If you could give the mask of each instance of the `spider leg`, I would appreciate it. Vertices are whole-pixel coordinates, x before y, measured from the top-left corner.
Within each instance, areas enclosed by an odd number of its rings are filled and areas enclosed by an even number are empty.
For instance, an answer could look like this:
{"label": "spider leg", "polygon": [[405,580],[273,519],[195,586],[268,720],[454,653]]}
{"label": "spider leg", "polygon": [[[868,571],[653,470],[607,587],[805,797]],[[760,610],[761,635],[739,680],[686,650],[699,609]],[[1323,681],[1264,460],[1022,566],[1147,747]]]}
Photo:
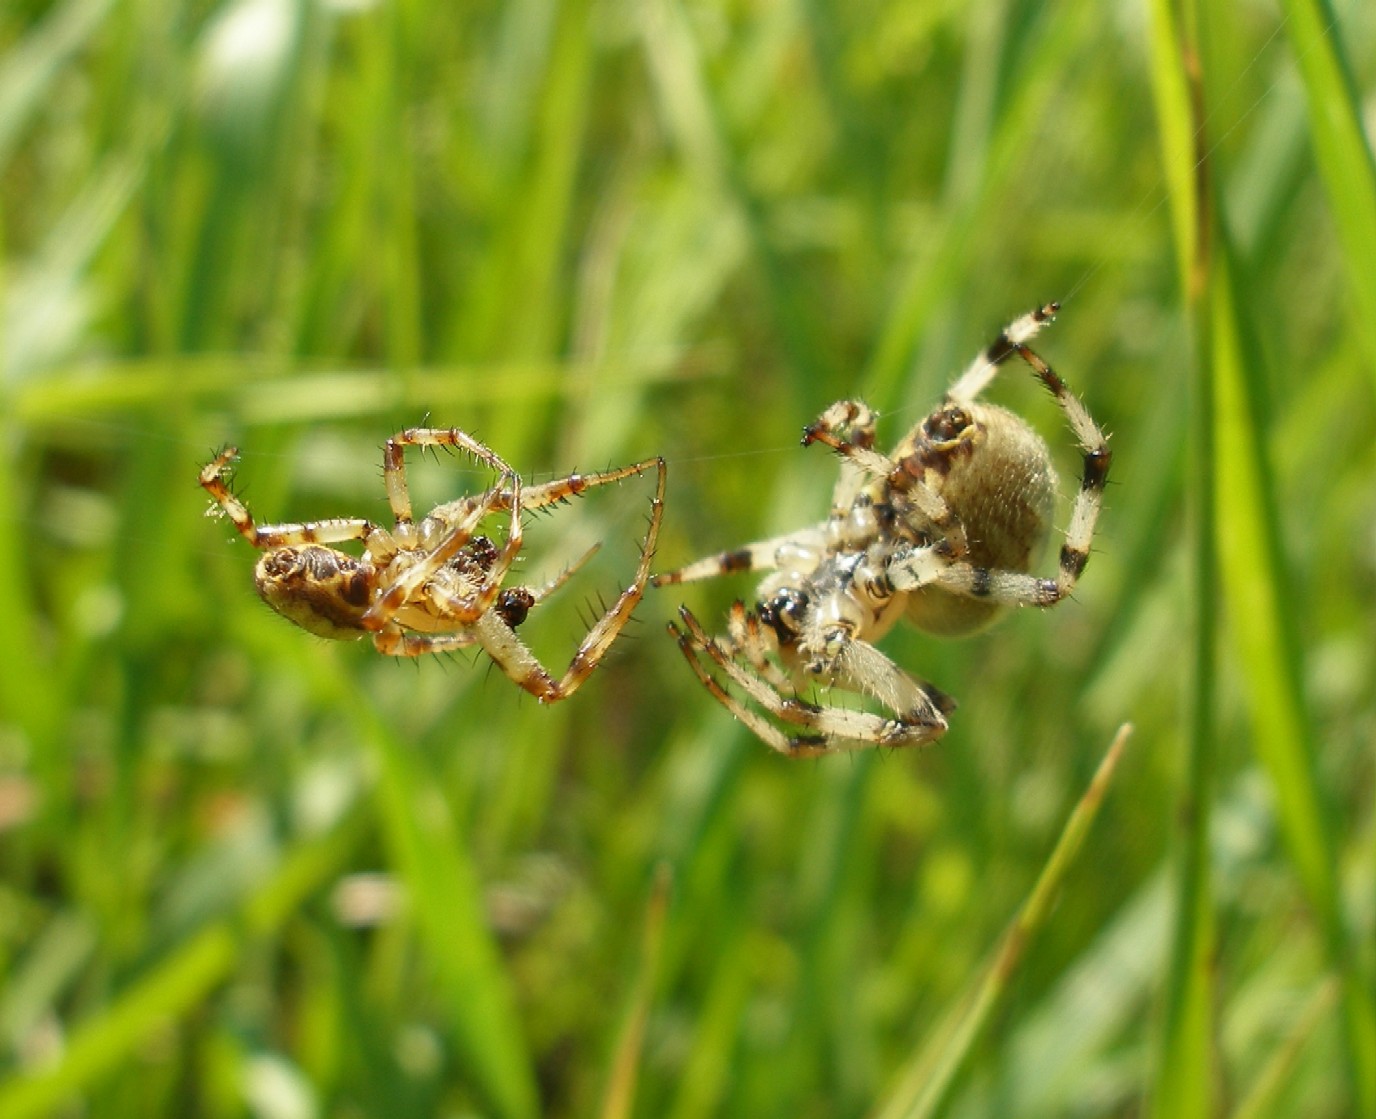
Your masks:
{"label": "spider leg", "polygon": [[901,593],[915,591],[930,586],[937,586],[952,593],[1005,606],[1031,605],[1045,607],[1054,605],[1062,596],[1056,581],[1023,573],[981,567],[964,562],[950,562],[938,546],[926,546],[897,553],[887,564],[885,572],[894,590]]}
{"label": "spider leg", "polygon": [[811,424],[804,428],[802,442],[805,447],[817,441],[831,448],[864,473],[880,479],[889,478],[899,467],[891,458],[874,449],[875,415],[868,405],[856,400],[843,400],[832,404]]}
{"label": "spider leg", "polygon": [[402,657],[419,657],[431,654],[439,654],[477,645],[477,637],[469,630],[457,632],[426,634],[404,630],[394,625],[390,625],[373,635],[373,643],[379,653]]}
{"label": "spider leg", "polygon": [[[967,536],[960,519],[934,489],[909,473],[895,460],[873,449],[873,412],[859,401],[840,401],[830,406],[817,421],[804,430],[804,445],[819,442],[829,447],[844,459],[843,471],[833,496],[832,518],[845,516],[853,507],[864,477],[870,476],[888,483],[890,497],[912,505],[940,532],[953,559],[968,552]],[[851,433],[858,433],[862,438],[852,440]]]}
{"label": "spider leg", "polygon": [[930,735],[920,741],[930,741],[941,736],[948,727],[944,716],[955,709],[956,701],[929,683],[916,679],[869,642],[852,637],[837,653],[831,670],[833,683],[848,690],[870,695],[896,714],[903,725],[927,729]]}
{"label": "spider leg", "polygon": [[1084,453],[1081,485],[1072,508],[1071,520],[1060,552],[1056,588],[1056,601],[1070,593],[1087,564],[1094,531],[1100,511],[1112,456],[1105,435],[1081,402],[1047,363],[1025,345],[1017,345],[1018,353],[1031,366],[1063,411]]}
{"label": "spider leg", "polygon": [[575,473],[565,477],[526,487],[521,498],[524,509],[535,509],[558,503],[580,495],[588,489],[616,482],[654,470],[665,471],[663,458],[653,458],[628,466],[585,474]]}
{"label": "spider leg", "polygon": [[863,452],[872,452],[875,444],[878,415],[867,404],[857,400],[843,400],[833,404],[811,425],[804,430],[803,441],[805,446],[814,441],[823,442],[839,451],[843,444],[841,472],[832,492],[831,518],[843,517],[851,508],[866,480],[880,470],[895,465],[881,460],[883,456],[870,457]]}
{"label": "spider leg", "polygon": [[482,443],[460,429],[408,428],[397,433],[387,440],[384,449],[384,482],[399,536],[408,537],[414,519],[406,476],[404,454],[406,446],[435,446],[456,447],[489,467],[497,474],[507,476],[515,473],[507,463]]}
{"label": "spider leg", "polygon": [[227,469],[239,454],[237,448],[228,446],[201,470],[198,481],[219,506],[211,506],[211,514],[221,513],[229,519],[239,533],[254,547],[261,550],[311,543],[329,544],[388,536],[380,527],[363,518],[334,518],[302,523],[287,523],[258,526],[246,506],[233,492],[225,476]]}
{"label": "spider leg", "polygon": [[703,686],[722,706],[772,749],[788,757],[815,756],[829,752],[825,736],[808,734],[788,735],[755,710],[746,706],[722,687],[715,677],[703,666],[696,652],[704,647],[695,635],[680,629],[670,621],[667,628],[693,672]]}
{"label": "spider leg", "polygon": [[787,674],[768,656],[770,652],[777,649],[777,639],[773,632],[762,626],[757,613],[746,609],[745,604],[738,599],[732,606],[728,615],[728,631],[732,648],[737,656],[744,656],[750,663],[755,672],[774,688],[783,691],[791,689],[792,683]]}
{"label": "spider leg", "polygon": [[[499,596],[505,579],[523,543],[522,513],[524,508],[522,487],[519,476],[512,472],[506,480],[511,488],[503,489],[501,483],[485,496],[482,503],[460,520],[459,525],[471,525],[453,552],[467,542],[476,523],[469,520],[475,515],[480,522],[492,509],[508,508],[511,514],[506,540],[492,565],[486,572],[475,594],[453,595],[438,586],[432,586],[429,592],[448,624],[469,626],[491,608]],[[437,553],[452,536],[452,531],[435,547]],[[433,564],[427,578],[439,570],[440,564]]]}
{"label": "spider leg", "polygon": [[929,586],[936,586],[955,594],[1004,606],[1053,606],[1068,592],[1060,589],[1057,581],[1024,573],[981,567],[964,562],[950,563],[941,560],[933,548],[922,548],[896,557],[885,570],[895,591],[906,592]]}
{"label": "spider leg", "polygon": [[[602,546],[598,543],[544,584],[534,588],[523,586],[502,589],[500,580],[490,581],[490,591],[486,590],[479,596],[445,597],[436,593],[436,589],[432,587],[431,594],[444,613],[441,624],[471,627],[482,613],[496,604],[499,617],[510,629],[514,629],[523,622],[530,610],[565,584]],[[484,601],[488,603],[476,615],[473,610]],[[500,632],[492,638],[499,646],[502,642]]]}
{"label": "spider leg", "polygon": [[[740,650],[728,649],[705,632],[698,621],[686,607],[679,608],[685,631],[670,623],[669,629],[694,671],[714,697],[773,748],[790,756],[811,756],[877,746],[913,746],[933,741],[945,732],[946,724],[935,704],[928,702],[920,721],[888,718],[867,712],[815,705],[787,696],[739,663]],[[814,733],[789,737],[727,693],[698,660],[697,653],[702,652],[767,712],[780,720],[806,728]],[[860,691],[849,678],[850,670],[842,660],[838,669],[844,685]],[[852,642],[874,656],[887,661],[880,652],[864,643]],[[921,695],[921,688],[908,677],[909,686]]]}
{"label": "spider leg", "polygon": [[[474,632],[483,648],[509,678],[544,703],[552,703],[573,695],[604,657],[644,594],[662,519],[667,467],[661,458],[639,465],[657,467],[657,484],[647,532],[634,578],[592,628],[579,646],[562,677],[556,681],[497,612],[490,610],[475,622]],[[562,577],[546,588],[546,594],[562,583]]]}
{"label": "spider leg", "polygon": [[[499,484],[491,490],[426,553],[386,587],[359,620],[363,629],[375,632],[381,631],[422,586],[470,540],[477,525],[498,506],[505,492]],[[483,602],[479,615],[489,609],[500,588],[501,580],[520,546],[520,479],[513,471],[505,478],[516,498],[512,506],[512,535],[484,580],[483,586],[473,600],[473,605]],[[453,603],[454,620],[462,624],[466,619],[461,616],[460,603]]]}
{"label": "spider leg", "polygon": [[1035,309],[1012,322],[976,357],[946,394],[946,400],[956,403],[968,403],[980,395],[997,374],[998,367],[1035,337],[1043,327],[1053,321],[1060,308],[1058,303],[1053,302]]}
{"label": "spider leg", "polygon": [[531,588],[530,592],[533,600],[532,606],[537,604],[556,591],[572,578],[601,548],[600,542],[590,547],[585,553],[567,566],[556,575],[538,588]]}
{"label": "spider leg", "polygon": [[777,569],[781,552],[786,561],[793,558],[802,559],[808,554],[819,556],[824,543],[818,530],[807,530],[803,532],[794,532],[747,544],[740,548],[703,558],[675,571],[660,573],[651,580],[652,585],[658,587],[695,581],[716,576],[755,571]]}

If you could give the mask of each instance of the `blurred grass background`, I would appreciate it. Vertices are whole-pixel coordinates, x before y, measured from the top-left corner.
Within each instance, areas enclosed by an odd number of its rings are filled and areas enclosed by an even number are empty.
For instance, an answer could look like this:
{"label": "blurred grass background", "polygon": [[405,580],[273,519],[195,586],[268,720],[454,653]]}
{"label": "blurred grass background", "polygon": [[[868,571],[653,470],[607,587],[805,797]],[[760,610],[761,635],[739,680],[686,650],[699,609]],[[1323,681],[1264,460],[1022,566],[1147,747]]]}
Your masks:
{"label": "blurred grass background", "polygon": [[[1376,1113],[1373,987],[1376,741],[1376,205],[1370,152],[1376,13],[1369,5],[1128,3],[527,0],[457,4],[357,0],[11,0],[0,15],[0,756],[0,1115],[408,1116],[1349,1115]],[[430,420],[475,431],[534,479],[664,454],[671,481],[659,569],[823,514],[836,464],[796,435],[833,398],[866,394],[892,443],[1008,318],[1050,298],[1065,308],[1039,347],[1114,435],[1115,466],[1095,555],[1074,601],[961,643],[896,632],[884,648],[961,700],[950,734],[932,750],[787,763],[750,738],[698,687],[661,628],[681,596],[651,593],[610,660],[572,701],[543,710],[482,661],[396,662],[296,631],[255,600],[250,549],[204,511],[194,474],[217,445],[239,443],[241,487],[262,520],[385,515],[379,444],[394,428]],[[567,663],[591,606],[630,577],[650,492],[632,482],[532,522],[522,571],[537,579],[600,538],[604,553],[522,629],[552,667]],[[1081,856],[1064,877],[980,1029],[942,1049],[1121,721],[1138,728]],[[1010,368],[994,395],[1032,416],[1060,454],[1068,497],[1078,464],[1060,416],[1023,371]],[[414,471],[418,507],[487,484],[458,458]],[[749,579],[682,588],[701,616],[717,619]]]}

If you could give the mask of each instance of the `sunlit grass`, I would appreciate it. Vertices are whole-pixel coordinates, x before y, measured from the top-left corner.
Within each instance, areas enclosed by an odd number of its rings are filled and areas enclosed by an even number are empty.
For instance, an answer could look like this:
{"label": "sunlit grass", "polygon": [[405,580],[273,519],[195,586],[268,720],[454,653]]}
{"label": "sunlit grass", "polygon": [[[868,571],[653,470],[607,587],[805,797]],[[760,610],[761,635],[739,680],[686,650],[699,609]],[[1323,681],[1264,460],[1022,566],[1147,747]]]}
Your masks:
{"label": "sunlit grass", "polygon": [[[1009,4],[740,5],[532,0],[486,4],[20,2],[0,18],[0,649],[0,1114],[865,1116],[889,1107],[941,1115],[1358,1114],[1373,1107],[1373,757],[1376,522],[1371,156],[1359,126],[1376,28],[1357,7],[1200,5],[1207,161],[1199,163],[1178,7]],[[295,631],[254,599],[250,549],[204,512],[195,472],[217,445],[238,443],[247,498],[266,519],[386,515],[378,445],[396,427],[429,419],[478,432],[530,478],[665,455],[671,467],[660,567],[801,524],[824,513],[836,465],[797,434],[833,398],[863,394],[883,410],[880,439],[893,442],[1009,318],[1054,297],[1065,310],[1038,346],[1113,435],[1114,469],[1094,556],[1074,601],[958,643],[897,631],[884,648],[961,701],[948,737],[931,749],[788,764],[748,737],[696,684],[662,630],[680,596],[652,593],[614,655],[572,701],[541,709],[479,658],[407,665]],[[521,577],[542,578],[597,539],[606,547],[524,630],[548,664],[566,664],[596,606],[630,577],[649,493],[630,482],[532,520]],[[1135,736],[1075,863],[1047,861],[1116,728],[1131,720]],[[1032,378],[1011,367],[994,395],[1031,416],[1057,452],[1068,509],[1077,462],[1069,433]],[[431,504],[487,483],[462,461],[416,463],[417,502]],[[718,619],[749,580],[682,588],[699,616]],[[1201,168],[1218,225],[1206,262],[1192,248]],[[1005,933],[1035,895],[1035,937]]]}

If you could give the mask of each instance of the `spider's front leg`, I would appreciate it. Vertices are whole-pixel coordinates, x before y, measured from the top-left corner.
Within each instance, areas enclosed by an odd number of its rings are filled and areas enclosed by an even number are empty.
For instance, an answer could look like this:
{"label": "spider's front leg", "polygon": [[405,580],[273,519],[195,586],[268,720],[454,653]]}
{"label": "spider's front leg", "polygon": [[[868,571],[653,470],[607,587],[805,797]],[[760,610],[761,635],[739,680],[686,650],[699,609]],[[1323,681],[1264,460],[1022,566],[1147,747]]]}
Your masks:
{"label": "spider's front leg", "polygon": [[198,481],[217,504],[210,507],[209,514],[227,516],[238,532],[256,549],[265,550],[309,544],[327,545],[357,540],[364,541],[369,548],[387,549],[391,537],[379,526],[364,518],[333,518],[310,522],[257,525],[247,507],[231,488],[229,477],[230,468],[240,455],[237,447],[227,446],[200,471]]}
{"label": "spider's front leg", "polygon": [[[771,748],[789,757],[809,757],[872,747],[919,746],[939,739],[947,727],[944,715],[955,707],[950,698],[910,678],[869,643],[850,638],[833,651],[828,667],[821,672],[836,686],[874,696],[896,713],[896,718],[846,708],[809,703],[782,692],[779,677],[755,667],[764,654],[733,639],[721,640],[709,636],[690,610],[680,607],[683,630],[671,622],[668,628],[697,678],[713,697]],[[755,710],[727,691],[703,662],[704,655],[762,709]],[[765,716],[800,729],[798,733],[788,733]],[[746,626],[745,633],[764,631]]]}
{"label": "spider's front leg", "polygon": [[877,415],[866,403],[856,400],[843,400],[832,404],[811,424],[804,428],[802,439],[804,447],[820,442],[842,456],[845,466],[833,494],[832,516],[845,515],[857,490],[865,478],[886,479],[894,475],[899,467],[892,459],[874,450]]}

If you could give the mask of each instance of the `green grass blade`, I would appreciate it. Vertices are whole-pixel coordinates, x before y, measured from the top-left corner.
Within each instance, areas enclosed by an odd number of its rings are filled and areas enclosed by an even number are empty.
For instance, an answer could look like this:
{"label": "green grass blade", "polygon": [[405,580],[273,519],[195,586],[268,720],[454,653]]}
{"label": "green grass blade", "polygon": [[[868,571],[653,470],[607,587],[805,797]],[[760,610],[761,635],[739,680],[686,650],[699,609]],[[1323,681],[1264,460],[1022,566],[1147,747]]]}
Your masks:
{"label": "green grass blade", "polygon": [[1339,1000],[1340,988],[1336,982],[1326,981],[1319,983],[1300,1008],[1284,1038],[1259,1075],[1242,1095],[1231,1119],[1264,1119],[1268,1116],[1279,1114],[1279,1099],[1292,1079],[1302,1050],[1311,1041],[1320,1023],[1332,1013]]}
{"label": "green grass blade", "polygon": [[1356,329],[1366,348],[1368,372],[1376,379],[1376,270],[1371,263],[1376,260],[1376,165],[1363,128],[1361,103],[1342,52],[1336,15],[1326,0],[1283,0],[1287,31],[1306,90],[1312,142],[1332,214],[1338,229],[1337,243],[1341,251],[1356,309]]}
{"label": "green grass blade", "polygon": [[1247,684],[1255,749],[1268,774],[1287,849],[1321,928],[1332,968],[1342,977],[1342,1006],[1357,1114],[1376,1114],[1376,1000],[1351,943],[1340,892],[1330,810],[1318,781],[1317,762],[1320,747],[1304,693],[1303,655],[1290,605],[1296,601],[1282,548],[1273,471],[1260,437],[1264,362],[1246,339],[1246,325],[1240,320],[1239,267],[1225,238],[1220,241],[1219,276],[1212,299],[1218,464],[1217,510],[1222,579],[1237,656]]}
{"label": "green grass blade", "polygon": [[1209,318],[1205,302],[1211,279],[1207,143],[1195,8],[1165,0],[1152,0],[1152,76],[1178,256],[1177,263],[1193,337],[1194,366],[1188,418],[1192,452],[1189,463],[1191,620],[1192,646],[1188,683],[1189,709],[1177,842],[1175,919],[1153,1083],[1150,1090],[1152,1113],[1164,1119],[1202,1119],[1212,1113],[1214,1020],[1211,967],[1215,941],[1214,904],[1208,845],[1216,766],[1215,691],[1218,580],[1214,514],[1214,463]]}
{"label": "green grass blade", "polygon": [[608,1082],[600,1113],[603,1119],[628,1119],[632,1115],[639,1067],[644,1058],[646,1036],[663,949],[672,875],[667,863],[662,863],[655,869],[645,920],[641,956],[621,1030],[613,1054]]}
{"label": "green grass blade", "polygon": [[894,1088],[875,1119],[925,1119],[938,1113],[954,1079],[1006,994],[1031,942],[1047,921],[1059,892],[1076,861],[1103,802],[1130,735],[1132,727],[1125,725],[1118,731],[1087,788],[1067,820],[1056,845],[1036,883],[975,985],[967,990],[933,1033],[932,1041],[916,1053],[903,1069]]}
{"label": "green grass blade", "polygon": [[49,9],[42,22],[25,37],[20,46],[6,53],[0,66],[0,173],[6,169],[12,152],[25,127],[41,108],[64,64],[89,41],[113,6],[113,0],[68,0]]}
{"label": "green grass blade", "polygon": [[378,758],[381,822],[428,957],[449,1000],[455,1036],[478,1091],[498,1116],[521,1119],[539,1114],[534,1076],[509,982],[487,923],[479,879],[447,804],[421,772],[417,761],[372,712],[361,713]]}

